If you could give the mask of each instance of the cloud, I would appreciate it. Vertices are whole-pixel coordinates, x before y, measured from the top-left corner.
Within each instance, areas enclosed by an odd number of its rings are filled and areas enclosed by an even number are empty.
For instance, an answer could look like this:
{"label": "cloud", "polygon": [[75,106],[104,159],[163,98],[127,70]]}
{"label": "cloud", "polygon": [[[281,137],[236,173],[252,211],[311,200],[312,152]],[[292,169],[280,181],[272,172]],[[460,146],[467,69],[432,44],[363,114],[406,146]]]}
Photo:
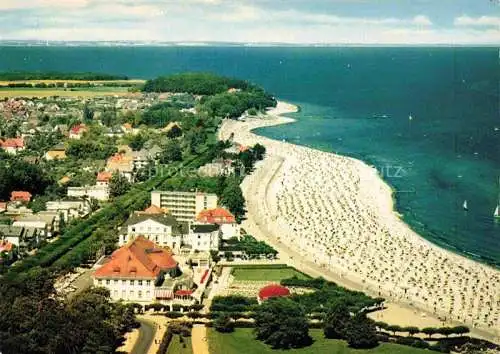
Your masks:
{"label": "cloud", "polygon": [[471,17],[464,15],[461,16],[454,19],[454,25],[457,26],[494,26],[500,28],[500,17],[488,16],[475,17]]}
{"label": "cloud", "polygon": [[[355,0],[363,6],[371,6],[363,11],[351,8],[342,10],[342,6],[352,6],[352,0],[311,0],[307,2],[296,0],[287,0],[286,4],[270,0],[57,0],[0,0],[0,20],[2,24],[0,39],[85,40],[190,41],[209,41],[254,42],[366,44],[453,44],[457,43],[488,44],[497,43],[500,36],[500,27],[494,28],[499,22],[499,17],[486,16],[471,18],[460,13],[448,14],[443,26],[443,15],[424,8],[409,9],[405,11],[379,11],[379,7],[373,7],[369,0]],[[426,14],[432,14],[432,19]]]}

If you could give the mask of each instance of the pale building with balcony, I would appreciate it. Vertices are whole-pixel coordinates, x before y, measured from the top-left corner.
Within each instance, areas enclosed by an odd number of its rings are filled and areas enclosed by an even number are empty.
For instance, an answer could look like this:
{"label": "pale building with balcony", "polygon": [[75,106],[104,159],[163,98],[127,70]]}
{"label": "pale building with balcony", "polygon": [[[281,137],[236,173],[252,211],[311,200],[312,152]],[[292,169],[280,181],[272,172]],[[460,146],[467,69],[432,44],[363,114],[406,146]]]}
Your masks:
{"label": "pale building with balcony", "polygon": [[200,192],[189,192],[167,191],[153,191],[151,194],[151,204],[160,208],[164,208],[168,209],[171,215],[175,217],[178,222],[187,222],[194,221],[200,212],[205,209],[213,209],[217,207],[218,199],[218,195]]}

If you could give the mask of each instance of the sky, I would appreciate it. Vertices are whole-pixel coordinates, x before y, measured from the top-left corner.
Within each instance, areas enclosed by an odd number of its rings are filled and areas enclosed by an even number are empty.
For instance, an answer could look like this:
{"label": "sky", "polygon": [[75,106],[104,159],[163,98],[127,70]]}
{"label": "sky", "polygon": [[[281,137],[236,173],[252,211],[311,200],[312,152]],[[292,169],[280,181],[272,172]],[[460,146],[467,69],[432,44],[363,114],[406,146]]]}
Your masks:
{"label": "sky", "polygon": [[0,0],[0,40],[118,41],[219,42],[313,44],[500,44],[500,0],[21,0]]}

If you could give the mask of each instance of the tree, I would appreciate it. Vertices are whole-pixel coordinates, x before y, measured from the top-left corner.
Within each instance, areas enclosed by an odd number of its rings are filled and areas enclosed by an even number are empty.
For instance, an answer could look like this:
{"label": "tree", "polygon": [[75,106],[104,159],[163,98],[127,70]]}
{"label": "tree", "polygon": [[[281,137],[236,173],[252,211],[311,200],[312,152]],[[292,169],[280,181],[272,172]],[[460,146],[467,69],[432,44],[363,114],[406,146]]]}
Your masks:
{"label": "tree", "polygon": [[408,332],[410,336],[413,336],[421,331],[420,330],[418,327],[410,326],[405,328],[404,327],[404,331]]}
{"label": "tree", "polygon": [[341,339],[345,338],[346,332],[345,334],[346,328],[350,320],[350,314],[347,307],[344,302],[335,302],[329,309],[326,315],[324,322],[324,334],[326,338],[335,339]]}
{"label": "tree", "polygon": [[239,221],[244,216],[245,212],[245,200],[237,178],[233,178],[228,180],[227,184],[223,191],[221,198],[221,201],[233,214]]}
{"label": "tree", "polygon": [[257,143],[252,149],[252,151],[254,155],[256,160],[261,160],[263,159],[266,152],[266,148],[262,145]]}
{"label": "tree", "polygon": [[376,347],[378,344],[378,339],[377,339],[375,322],[367,317],[364,313],[358,313],[349,321],[346,327],[346,339],[349,345],[353,348],[362,349],[366,349]]}
{"label": "tree", "polygon": [[452,334],[454,333],[454,329],[450,327],[442,327],[437,329],[437,333],[441,334],[447,337]]}
{"label": "tree", "polygon": [[123,176],[117,172],[115,172],[112,176],[112,177],[109,183],[109,192],[111,197],[116,197],[124,194],[127,193],[131,186],[130,182],[128,181],[126,177]]}
{"label": "tree", "polygon": [[436,334],[438,330],[436,328],[432,327],[424,327],[421,332],[428,335],[430,339],[432,336],[432,335]]}
{"label": "tree", "polygon": [[182,136],[182,131],[180,127],[176,125],[173,125],[171,129],[167,132],[167,137],[171,139],[176,138]]}
{"label": "tree", "polygon": [[85,104],[83,108],[83,119],[86,121],[92,121],[94,117],[94,112],[89,108],[87,104]]}
{"label": "tree", "polygon": [[453,333],[459,335],[463,335],[470,332],[470,330],[469,328],[465,326],[459,325],[460,326],[453,327]]}
{"label": "tree", "polygon": [[138,151],[142,149],[147,139],[144,135],[140,134],[135,134],[137,135],[132,135],[129,137],[129,141],[128,146],[134,151]]}
{"label": "tree", "polygon": [[393,332],[394,337],[396,334],[396,332],[401,332],[402,330],[402,328],[398,325],[389,325],[386,329],[391,332]]}
{"label": "tree", "polygon": [[302,347],[311,344],[311,339],[307,331],[309,327],[305,313],[301,306],[289,299],[285,298],[279,298],[275,299],[270,299],[266,301],[258,307],[255,313],[255,330],[257,339],[263,341],[267,344],[271,345],[274,349],[280,348],[285,349]]}
{"label": "tree", "polygon": [[231,319],[227,314],[224,314],[220,316],[214,321],[214,327],[218,332],[225,333],[229,333],[234,331],[234,324]]}
{"label": "tree", "polygon": [[178,142],[176,141],[169,141],[166,146],[163,152],[161,153],[160,158],[161,163],[167,164],[176,161],[181,161],[182,159],[182,151],[180,146]]}
{"label": "tree", "polygon": [[100,206],[99,205],[99,201],[97,199],[93,198],[89,198],[88,201],[89,206],[90,210],[90,213],[92,213],[98,210]]}

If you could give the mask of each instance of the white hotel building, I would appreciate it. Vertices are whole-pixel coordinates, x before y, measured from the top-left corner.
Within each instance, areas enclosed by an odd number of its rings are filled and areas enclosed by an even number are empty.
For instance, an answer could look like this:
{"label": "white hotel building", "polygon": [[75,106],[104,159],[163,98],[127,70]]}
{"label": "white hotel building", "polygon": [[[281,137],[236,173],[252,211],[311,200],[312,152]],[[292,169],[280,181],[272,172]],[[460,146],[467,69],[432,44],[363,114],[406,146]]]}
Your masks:
{"label": "white hotel building", "polygon": [[217,195],[213,194],[198,192],[157,191],[153,191],[151,194],[151,204],[160,208],[168,209],[172,216],[174,216],[177,221],[184,222],[194,221],[199,213],[203,210],[208,209],[216,209],[218,200]]}

